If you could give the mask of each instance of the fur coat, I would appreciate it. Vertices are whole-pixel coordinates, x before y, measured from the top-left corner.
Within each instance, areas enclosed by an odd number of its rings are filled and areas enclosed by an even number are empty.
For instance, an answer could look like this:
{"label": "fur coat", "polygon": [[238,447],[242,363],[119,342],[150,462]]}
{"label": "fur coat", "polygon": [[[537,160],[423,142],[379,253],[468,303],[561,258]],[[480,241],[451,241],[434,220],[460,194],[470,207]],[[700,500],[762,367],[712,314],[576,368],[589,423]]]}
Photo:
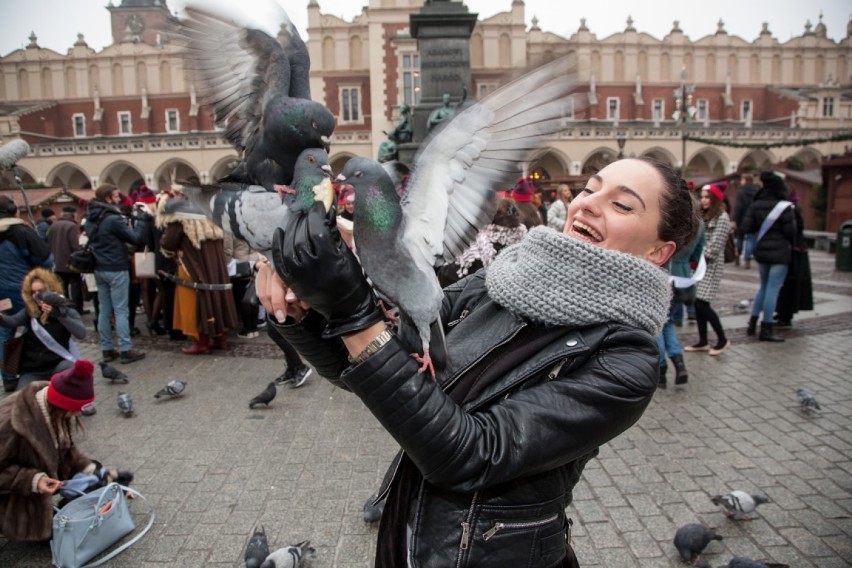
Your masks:
{"label": "fur coat", "polygon": [[36,399],[36,393],[47,386],[47,381],[39,381],[29,385],[24,389],[8,396],[0,402],[0,459],[0,532],[9,540],[42,541],[50,539],[52,534],[53,496],[33,493],[33,478],[37,473],[43,472],[53,479],[66,480],[90,466],[91,462],[69,439],[60,440],[57,447],[46,418]]}

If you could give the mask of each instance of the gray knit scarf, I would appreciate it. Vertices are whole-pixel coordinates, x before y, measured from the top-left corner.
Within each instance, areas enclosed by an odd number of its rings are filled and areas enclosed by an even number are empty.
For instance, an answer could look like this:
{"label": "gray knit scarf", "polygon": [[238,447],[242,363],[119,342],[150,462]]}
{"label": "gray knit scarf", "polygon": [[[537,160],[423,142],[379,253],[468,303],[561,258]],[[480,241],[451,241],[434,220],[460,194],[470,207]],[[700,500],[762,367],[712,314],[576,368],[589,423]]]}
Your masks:
{"label": "gray knit scarf", "polygon": [[605,249],[571,238],[546,227],[534,227],[522,242],[506,248],[494,259],[487,271],[486,284],[490,296],[499,304],[518,315],[539,323],[556,326],[586,326],[599,323],[614,322],[641,328],[655,336],[659,334],[668,315],[671,291],[667,273],[649,262],[630,254]]}

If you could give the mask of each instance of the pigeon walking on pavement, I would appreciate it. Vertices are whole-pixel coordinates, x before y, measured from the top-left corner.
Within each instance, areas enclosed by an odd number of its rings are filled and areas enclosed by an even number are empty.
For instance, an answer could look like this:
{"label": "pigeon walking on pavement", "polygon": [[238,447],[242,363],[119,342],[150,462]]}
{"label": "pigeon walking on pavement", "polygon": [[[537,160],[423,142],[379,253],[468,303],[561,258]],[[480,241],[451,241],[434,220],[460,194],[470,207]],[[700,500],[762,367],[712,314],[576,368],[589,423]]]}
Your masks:
{"label": "pigeon walking on pavement", "polygon": [[726,494],[713,496],[711,500],[715,505],[724,507],[726,516],[735,520],[744,520],[748,521],[752,520],[751,514],[759,505],[770,502],[768,496],[762,493],[751,494],[740,490],[736,490]]}
{"label": "pigeon walking on pavement", "polygon": [[709,543],[714,540],[723,540],[722,536],[717,534],[714,529],[706,527],[697,523],[693,523],[683,526],[678,529],[674,538],[674,545],[684,562],[692,563],[694,564],[700,561],[700,554]]}
{"label": "pigeon walking on pavement", "polygon": [[743,557],[735,557],[726,564],[719,567],[720,568],[789,568],[789,565],[780,563],[769,563],[750,559]]}
{"label": "pigeon walking on pavement", "polygon": [[475,238],[479,229],[490,223],[496,210],[495,190],[510,184],[520,174],[525,161],[549,137],[563,129],[565,112],[576,84],[573,58],[563,56],[509,83],[458,113],[423,144],[415,157],[411,175],[401,198],[393,181],[381,164],[367,158],[352,158],[345,166],[337,181],[354,190],[355,204],[353,236],[356,248],[366,274],[380,293],[399,309],[401,318],[408,328],[415,330],[414,357],[421,365],[420,372],[435,375],[435,364],[445,360],[442,326],[438,319],[443,296],[434,268],[457,258]]}
{"label": "pigeon walking on pavement", "polygon": [[261,566],[261,568],[308,568],[311,562],[316,556],[315,549],[310,546],[310,541],[305,541],[298,544],[284,547],[276,550],[269,555]]}
{"label": "pigeon walking on pavement", "polygon": [[103,361],[99,361],[99,365],[101,369],[102,376],[113,384],[127,384],[129,380],[128,376],[116,368]]}
{"label": "pigeon walking on pavement", "polygon": [[166,386],[158,391],[154,396],[157,400],[164,397],[176,397],[182,395],[187,385],[186,381],[176,379],[169,381]]}
{"label": "pigeon walking on pavement", "polygon": [[796,388],[796,397],[799,403],[801,411],[806,414],[817,413],[822,409],[812,392],[804,388]]}
{"label": "pigeon walking on pavement", "polygon": [[260,568],[270,553],[267,536],[263,527],[261,526],[254,531],[247,544],[244,556],[246,568]]}
{"label": "pigeon walking on pavement", "polygon": [[294,174],[294,166],[299,155],[306,148],[328,149],[336,119],[329,109],[311,99],[309,84],[310,61],[307,48],[286,12],[276,4],[268,2],[262,8],[275,11],[264,15],[265,19],[284,24],[279,35],[280,42],[263,31],[236,23],[221,13],[217,14],[197,4],[185,7],[186,18],[181,22],[177,33],[185,39],[184,65],[199,88],[201,97],[212,107],[216,118],[225,128],[224,136],[244,157],[230,175],[221,180],[260,186],[271,192],[276,184],[290,184]]}
{"label": "pigeon walking on pavement", "polygon": [[268,384],[266,388],[249,402],[249,408],[253,409],[255,405],[262,404],[267,408],[269,408],[270,404],[277,394],[276,383],[273,381]]}
{"label": "pigeon walking on pavement", "polygon": [[129,393],[123,392],[119,392],[117,396],[117,403],[118,407],[121,412],[125,417],[129,417],[133,415],[134,411],[132,398]]}

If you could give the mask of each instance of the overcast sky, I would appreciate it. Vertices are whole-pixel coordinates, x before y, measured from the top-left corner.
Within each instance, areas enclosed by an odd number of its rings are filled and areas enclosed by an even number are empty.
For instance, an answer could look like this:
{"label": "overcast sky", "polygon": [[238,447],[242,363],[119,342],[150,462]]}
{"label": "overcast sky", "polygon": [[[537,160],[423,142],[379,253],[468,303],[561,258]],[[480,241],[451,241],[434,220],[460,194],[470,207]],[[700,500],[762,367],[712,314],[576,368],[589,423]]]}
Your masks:
{"label": "overcast sky", "polygon": [[[712,0],[685,1],[638,0],[597,0],[590,3],[565,0],[525,0],[527,26],[536,15],[541,29],[567,37],[576,31],[582,18],[586,18],[587,26],[600,39],[625,29],[627,16],[632,16],[636,29],[660,39],[670,31],[674,20],[679,20],[681,28],[693,41],[716,32],[718,19],[723,18],[727,32],[751,42],[758,37],[762,22],[768,22],[773,36],[783,42],[802,34],[807,19],[815,26],[822,11],[829,38],[838,41],[846,36],[847,23],[852,13],[852,3],[847,0]],[[30,32],[35,32],[39,45],[64,54],[76,41],[77,33],[83,33],[89,46],[99,50],[111,43],[109,11],[104,7],[110,0],[0,0],[2,7],[0,22],[0,56],[27,45]],[[342,17],[348,21],[361,12],[366,0],[318,0],[322,12]],[[510,9],[512,0],[466,0],[465,4],[482,19]],[[304,37],[307,15],[307,0],[279,0]],[[231,4],[241,7],[262,5],[266,0],[232,0]],[[175,12],[187,4],[186,0],[166,0],[170,9]],[[202,5],[226,0],[195,0],[196,4]],[[256,17],[262,10],[246,10]],[[112,0],[115,5],[120,5],[121,0]]]}

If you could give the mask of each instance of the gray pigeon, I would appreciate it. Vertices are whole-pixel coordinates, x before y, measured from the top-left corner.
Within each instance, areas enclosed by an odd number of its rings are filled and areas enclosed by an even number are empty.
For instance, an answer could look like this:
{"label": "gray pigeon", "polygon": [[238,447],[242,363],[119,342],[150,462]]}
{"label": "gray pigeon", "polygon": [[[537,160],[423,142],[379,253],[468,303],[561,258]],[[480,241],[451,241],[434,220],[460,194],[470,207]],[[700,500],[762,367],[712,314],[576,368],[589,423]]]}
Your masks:
{"label": "gray pigeon", "polygon": [[271,254],[273,235],[276,228],[285,226],[291,210],[306,210],[316,201],[323,201],[326,211],[330,208],[335,195],[331,180],[332,171],[325,150],[310,148],[303,150],[295,164],[295,172],[291,186],[274,185],[280,193],[270,193],[260,186],[249,186],[224,182],[213,185],[200,186],[184,183],[183,190],[189,198],[204,214],[225,231],[237,238],[248,243],[251,248],[264,254],[272,261]]}
{"label": "gray pigeon", "polygon": [[274,381],[269,383],[265,389],[251,400],[248,408],[253,409],[255,405],[263,404],[267,409],[277,393],[275,382]]}
{"label": "gray pigeon", "polygon": [[246,568],[259,568],[270,554],[267,536],[263,527],[259,528],[256,528],[249,540],[246,547],[244,556]]}
{"label": "gray pigeon", "polygon": [[37,301],[43,302],[51,306],[60,317],[64,316],[69,308],[75,308],[75,304],[70,300],[58,293],[50,291],[37,292],[33,297]]}
{"label": "gray pigeon", "polygon": [[490,223],[496,209],[495,190],[510,185],[520,173],[526,158],[548,138],[564,128],[564,114],[570,103],[570,95],[576,84],[573,58],[563,57],[547,64],[509,83],[458,113],[422,145],[414,161],[411,174],[401,199],[391,178],[379,163],[366,158],[352,158],[337,179],[355,190],[354,242],[365,271],[379,293],[399,308],[402,320],[413,326],[419,339],[411,348],[423,355],[413,354],[421,365],[420,372],[435,374],[434,357],[438,363],[445,358],[442,331],[438,316],[443,296],[434,268],[446,262],[450,262],[465,250],[480,228]]}
{"label": "gray pigeon", "polygon": [[125,384],[129,383],[129,378],[121,371],[101,360],[99,363],[103,377],[112,383]]}
{"label": "gray pigeon", "polygon": [[117,396],[117,403],[118,407],[122,414],[126,417],[130,417],[134,413],[133,402],[131,397],[129,393],[119,392]]}
{"label": "gray pigeon", "polygon": [[316,555],[315,549],[310,546],[310,541],[305,541],[298,544],[284,547],[269,554],[260,568],[309,568]]}
{"label": "gray pigeon", "polygon": [[182,395],[187,385],[187,382],[182,380],[171,380],[166,386],[158,391],[154,396],[157,400],[163,397],[176,397]]}
{"label": "gray pigeon", "polygon": [[684,562],[695,563],[700,561],[699,555],[712,540],[722,540],[723,536],[716,534],[714,529],[706,527],[703,525],[695,523],[688,524],[678,529],[674,538],[674,545]]}
{"label": "gray pigeon", "polygon": [[334,115],[324,106],[310,99],[309,80],[310,63],[307,48],[284,10],[270,2],[267,7],[278,11],[272,17],[283,23],[280,43],[263,31],[240,26],[227,18],[211,12],[208,7],[190,6],[185,8],[186,19],[182,21],[178,32],[187,43],[184,53],[185,65],[205,101],[212,107],[218,122],[225,126],[225,136],[243,156],[242,162],[223,180],[261,186],[271,192],[275,184],[290,184],[294,174],[294,166],[298,156],[306,148],[328,148],[335,121]]}
{"label": "gray pigeon", "polygon": [[821,410],[821,408],[813,393],[805,388],[796,388],[796,397],[799,403],[801,411],[804,413],[816,413]]}
{"label": "gray pigeon", "polygon": [[713,496],[711,500],[715,505],[724,507],[726,516],[736,520],[752,520],[751,514],[759,505],[770,502],[768,496],[762,493],[750,494],[744,491],[736,490],[726,494]]}
{"label": "gray pigeon", "polygon": [[363,518],[366,523],[374,524],[378,524],[381,518],[385,504],[385,499],[376,502],[378,495],[371,495],[366,501],[363,506]]}
{"label": "gray pigeon", "polygon": [[718,568],[789,568],[789,565],[780,563],[767,563],[742,557],[735,557],[729,561],[726,565],[721,566]]}

